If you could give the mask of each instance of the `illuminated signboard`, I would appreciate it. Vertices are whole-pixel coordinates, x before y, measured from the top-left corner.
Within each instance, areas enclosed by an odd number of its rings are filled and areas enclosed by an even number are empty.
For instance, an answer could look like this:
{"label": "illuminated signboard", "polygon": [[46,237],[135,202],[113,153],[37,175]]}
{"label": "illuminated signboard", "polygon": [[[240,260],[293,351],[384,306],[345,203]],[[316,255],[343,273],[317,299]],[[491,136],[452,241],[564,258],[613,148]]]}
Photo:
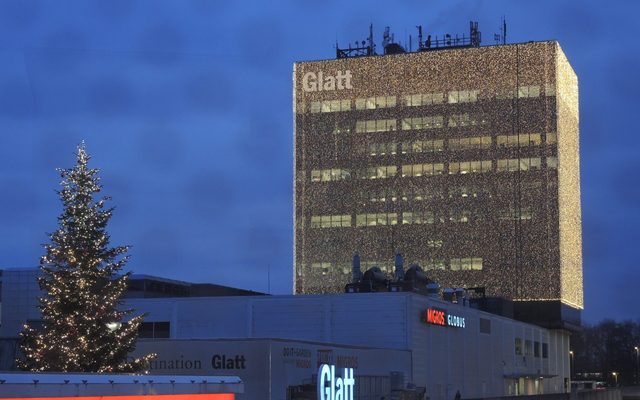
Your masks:
{"label": "illuminated signboard", "polygon": [[235,394],[221,393],[223,394],[182,394],[160,395],[136,395],[114,396],[87,396],[51,397],[41,397],[7,398],[0,398],[0,400],[152,400],[150,399],[159,400],[235,400]]}
{"label": "illuminated signboard", "polygon": [[317,400],[354,400],[354,389],[355,381],[353,368],[344,368],[343,371],[342,377],[337,377],[335,371],[335,365],[322,364],[318,370],[317,389]]}
{"label": "illuminated signboard", "polygon": [[423,314],[421,320],[426,323],[436,325],[453,327],[460,328],[465,328],[465,317],[457,316],[449,313],[445,310],[437,308],[427,308]]}
{"label": "illuminated signboard", "polygon": [[352,85],[351,81],[352,75],[350,70],[338,71],[336,75],[324,75],[323,71],[316,72],[308,72],[303,75],[303,83],[302,87],[304,92],[329,91],[352,89]]}

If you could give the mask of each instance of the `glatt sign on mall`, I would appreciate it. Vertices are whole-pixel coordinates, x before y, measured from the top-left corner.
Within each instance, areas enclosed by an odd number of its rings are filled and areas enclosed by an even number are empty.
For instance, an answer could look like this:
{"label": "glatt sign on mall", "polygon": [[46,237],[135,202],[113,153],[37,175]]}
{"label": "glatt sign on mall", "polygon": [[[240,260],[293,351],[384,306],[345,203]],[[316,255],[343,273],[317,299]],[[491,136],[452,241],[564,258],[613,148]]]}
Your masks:
{"label": "glatt sign on mall", "polygon": [[340,71],[340,70],[334,75],[325,75],[323,71],[313,72],[308,72],[303,75],[303,92],[329,91],[351,89],[352,89],[352,85],[351,81],[352,75],[350,70]]}
{"label": "glatt sign on mall", "polygon": [[343,371],[342,377],[336,377],[335,365],[322,364],[318,370],[317,387],[317,400],[354,400],[354,391],[355,381],[353,368],[344,368]]}

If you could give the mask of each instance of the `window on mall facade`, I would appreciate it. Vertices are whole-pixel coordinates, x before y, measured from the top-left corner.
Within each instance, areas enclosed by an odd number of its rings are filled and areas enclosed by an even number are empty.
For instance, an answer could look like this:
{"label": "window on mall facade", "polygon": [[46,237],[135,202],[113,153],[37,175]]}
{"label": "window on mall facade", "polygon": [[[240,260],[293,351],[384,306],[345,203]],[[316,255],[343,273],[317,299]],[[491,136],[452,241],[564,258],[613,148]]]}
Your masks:
{"label": "window on mall facade", "polygon": [[520,338],[515,338],[515,355],[523,355],[523,348],[522,339]]}

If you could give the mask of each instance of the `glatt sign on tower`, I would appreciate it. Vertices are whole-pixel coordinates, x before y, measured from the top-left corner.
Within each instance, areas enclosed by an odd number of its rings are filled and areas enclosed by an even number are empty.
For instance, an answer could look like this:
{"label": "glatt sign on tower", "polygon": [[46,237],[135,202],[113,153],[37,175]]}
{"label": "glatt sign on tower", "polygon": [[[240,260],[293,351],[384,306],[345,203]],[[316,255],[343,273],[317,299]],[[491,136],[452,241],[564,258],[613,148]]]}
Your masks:
{"label": "glatt sign on tower", "polygon": [[308,72],[303,75],[303,91],[306,92],[327,91],[331,91],[349,89],[353,89],[351,81],[352,75],[350,70],[342,71],[338,70],[335,75],[325,75],[323,71],[313,72]]}

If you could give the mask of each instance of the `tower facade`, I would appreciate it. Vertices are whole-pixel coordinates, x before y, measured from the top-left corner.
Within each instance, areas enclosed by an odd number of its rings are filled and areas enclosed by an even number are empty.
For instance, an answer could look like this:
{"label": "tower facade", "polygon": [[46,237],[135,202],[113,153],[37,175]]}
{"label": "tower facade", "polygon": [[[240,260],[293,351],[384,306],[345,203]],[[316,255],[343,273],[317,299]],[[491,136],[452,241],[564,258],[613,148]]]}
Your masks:
{"label": "tower facade", "polygon": [[294,287],[296,293],[341,292],[350,279],[352,255],[359,253],[364,268],[375,265],[392,275],[395,252],[402,252],[408,264],[419,264],[431,279],[450,287],[484,287],[488,295],[504,297],[527,305],[526,312],[561,313],[566,320],[583,308],[579,160],[578,80],[557,41],[548,41],[517,44],[440,50],[295,63],[294,68]]}

